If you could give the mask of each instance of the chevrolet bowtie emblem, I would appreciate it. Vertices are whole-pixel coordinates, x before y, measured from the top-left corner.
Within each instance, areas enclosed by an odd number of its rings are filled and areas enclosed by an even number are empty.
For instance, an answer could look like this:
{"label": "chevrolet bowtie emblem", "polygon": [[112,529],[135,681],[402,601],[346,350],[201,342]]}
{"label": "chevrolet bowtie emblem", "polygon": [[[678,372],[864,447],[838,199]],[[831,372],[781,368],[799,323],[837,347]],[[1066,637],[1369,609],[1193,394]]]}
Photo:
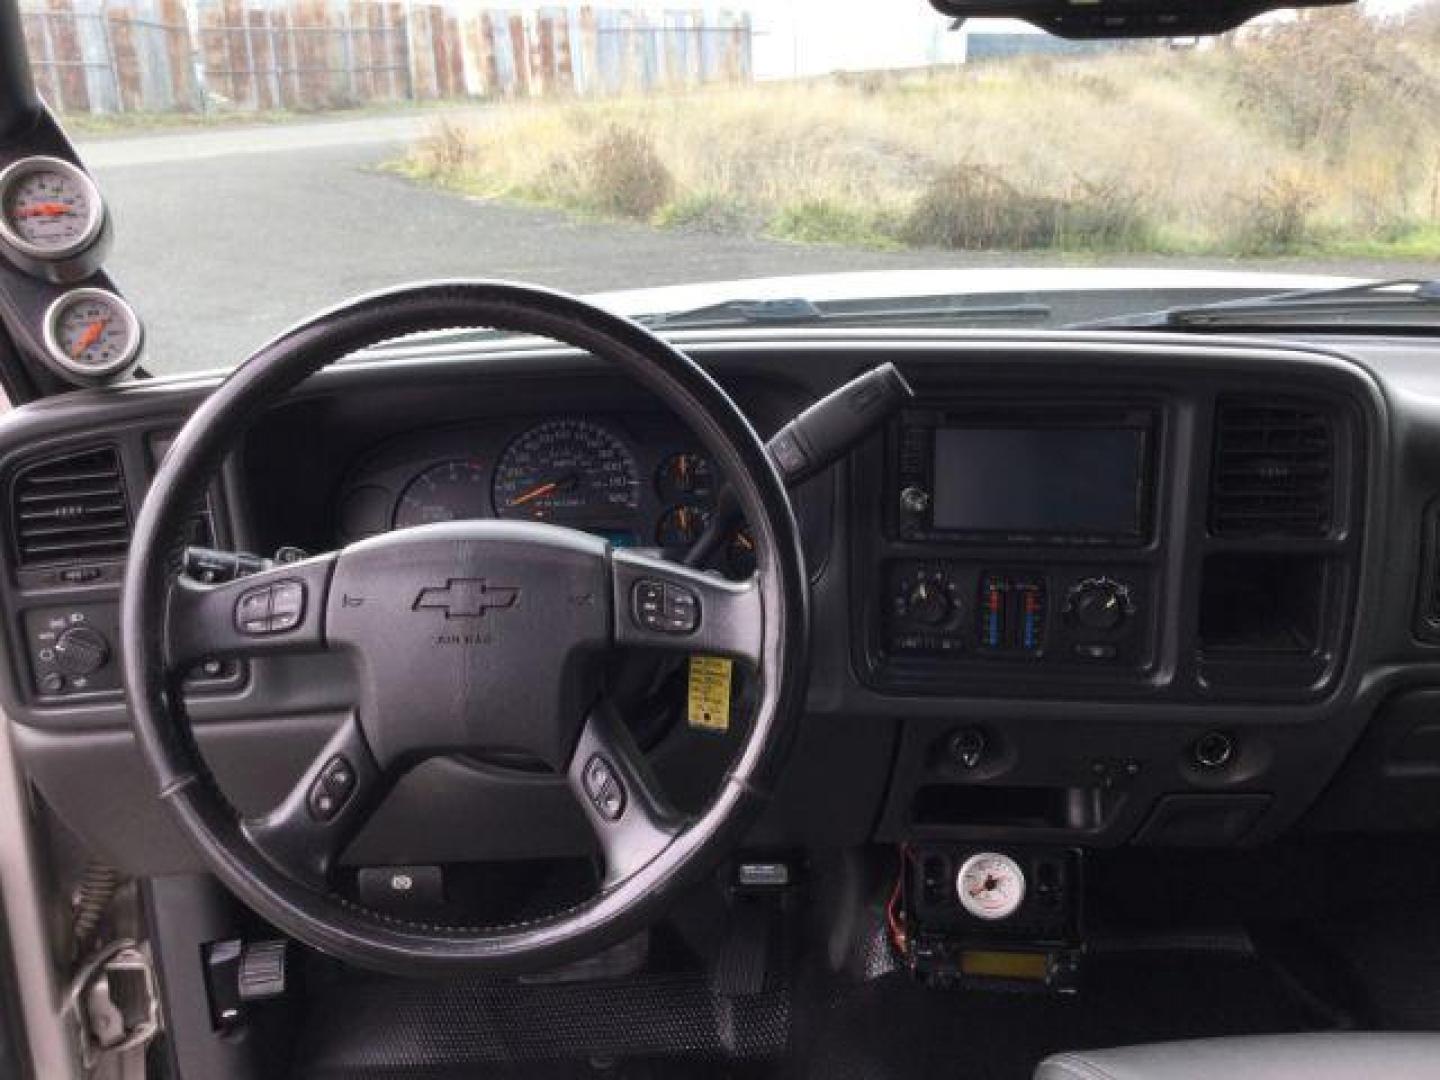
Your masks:
{"label": "chevrolet bowtie emblem", "polygon": [[413,605],[414,610],[439,609],[444,611],[446,618],[468,618],[481,617],[489,610],[510,608],[516,604],[520,590],[514,587],[491,586],[482,578],[450,578],[444,587],[430,587],[422,589]]}

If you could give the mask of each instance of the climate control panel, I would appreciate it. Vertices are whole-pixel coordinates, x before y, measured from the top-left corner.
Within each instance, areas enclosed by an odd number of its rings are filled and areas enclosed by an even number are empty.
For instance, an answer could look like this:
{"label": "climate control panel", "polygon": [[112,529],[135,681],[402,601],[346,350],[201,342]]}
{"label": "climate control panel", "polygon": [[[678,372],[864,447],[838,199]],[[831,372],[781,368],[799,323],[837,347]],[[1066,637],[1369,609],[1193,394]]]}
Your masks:
{"label": "climate control panel", "polygon": [[883,583],[885,624],[881,648],[888,658],[941,661],[949,663],[1013,661],[1105,667],[1142,665],[1145,661],[1145,635],[1140,631],[1149,590],[1144,567],[1030,566],[955,560],[899,560],[888,564]]}

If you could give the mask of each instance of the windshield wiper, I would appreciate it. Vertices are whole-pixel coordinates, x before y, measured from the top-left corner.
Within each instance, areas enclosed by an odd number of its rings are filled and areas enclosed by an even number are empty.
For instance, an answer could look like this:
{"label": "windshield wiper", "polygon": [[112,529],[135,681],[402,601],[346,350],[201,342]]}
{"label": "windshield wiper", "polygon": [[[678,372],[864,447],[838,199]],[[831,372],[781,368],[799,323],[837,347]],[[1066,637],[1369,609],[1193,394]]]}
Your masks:
{"label": "windshield wiper", "polygon": [[1300,290],[1199,305],[1179,307],[1069,325],[1066,329],[1227,328],[1273,323],[1282,325],[1411,326],[1434,327],[1440,320],[1440,279],[1407,278],[1383,280],[1345,287]]}
{"label": "windshield wiper", "polygon": [[893,298],[817,302],[802,298],[756,300],[736,299],[683,311],[637,317],[637,321],[654,330],[746,328],[761,326],[860,326],[906,324],[929,326],[948,324],[975,326],[1044,322],[1052,313],[1048,305],[1038,304],[968,305],[964,295]]}

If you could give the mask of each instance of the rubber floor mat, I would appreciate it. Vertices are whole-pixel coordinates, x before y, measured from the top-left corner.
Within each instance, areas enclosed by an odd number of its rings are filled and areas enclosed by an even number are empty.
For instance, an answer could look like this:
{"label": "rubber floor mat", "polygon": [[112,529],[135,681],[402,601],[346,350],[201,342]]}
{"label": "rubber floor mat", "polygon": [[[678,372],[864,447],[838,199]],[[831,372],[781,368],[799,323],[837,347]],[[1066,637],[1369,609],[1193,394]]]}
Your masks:
{"label": "rubber floor mat", "polygon": [[[534,984],[473,980],[435,982],[366,978],[336,984],[315,995],[302,1038],[297,1073],[303,1077],[409,1078],[597,1075],[586,1062],[654,1058],[695,1061],[745,1062],[783,1055],[790,1033],[791,998],[788,989],[778,988],[734,999],[715,994],[702,974],[658,974],[611,981],[568,984]],[[527,1066],[516,1073],[485,1066]],[[697,1075],[698,1070],[686,1067],[683,1076]],[[652,1075],[682,1075],[663,1070]]]}

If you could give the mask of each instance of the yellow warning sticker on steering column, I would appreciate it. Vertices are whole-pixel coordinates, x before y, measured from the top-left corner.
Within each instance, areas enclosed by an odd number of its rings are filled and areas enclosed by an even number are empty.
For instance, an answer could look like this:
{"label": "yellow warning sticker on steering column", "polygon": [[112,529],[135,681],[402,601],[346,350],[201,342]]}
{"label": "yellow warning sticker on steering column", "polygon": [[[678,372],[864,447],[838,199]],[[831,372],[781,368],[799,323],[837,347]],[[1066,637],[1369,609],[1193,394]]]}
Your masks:
{"label": "yellow warning sticker on steering column", "polygon": [[707,656],[692,656],[689,661],[687,705],[687,723],[691,728],[719,733],[727,733],[729,726],[731,686],[733,663],[730,659]]}

